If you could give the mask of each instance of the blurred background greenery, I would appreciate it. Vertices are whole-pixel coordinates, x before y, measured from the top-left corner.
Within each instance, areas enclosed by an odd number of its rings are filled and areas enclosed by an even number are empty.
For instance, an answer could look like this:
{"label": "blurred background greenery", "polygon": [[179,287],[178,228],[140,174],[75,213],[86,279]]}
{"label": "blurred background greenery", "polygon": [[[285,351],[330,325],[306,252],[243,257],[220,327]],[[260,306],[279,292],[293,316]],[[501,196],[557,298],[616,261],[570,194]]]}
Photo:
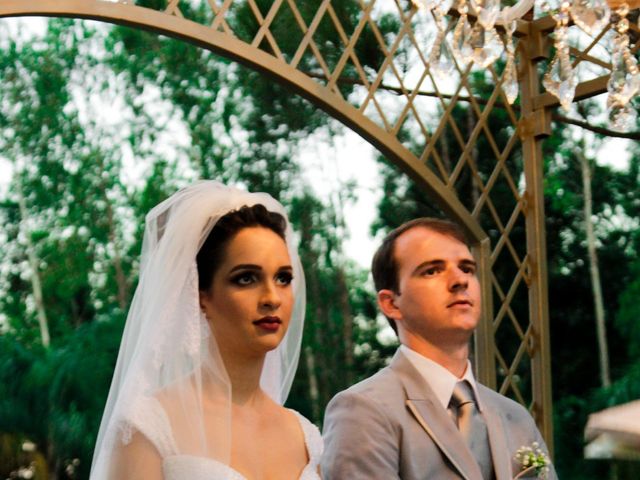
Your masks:
{"label": "blurred background greenery", "polygon": [[[11,166],[0,191],[0,374],[0,478],[88,478],[93,448],[117,353],[128,304],[135,288],[144,216],[151,207],[194,178],[212,178],[272,194],[286,205],[299,237],[308,288],[307,324],[298,375],[288,402],[321,426],[324,407],[333,394],[382,367],[396,348],[376,310],[368,270],[345,255],[344,242],[349,229],[343,208],[359,195],[352,182],[335,185],[336,196],[319,195],[300,162],[300,142],[321,129],[330,137],[342,133],[326,114],[262,76],[191,45],[138,30],[78,21],[49,19],[42,34],[17,33],[0,22],[0,157]],[[588,413],[640,397],[640,230],[640,146],[631,144],[628,164],[618,169],[598,162],[603,139],[556,124],[553,137],[545,143],[546,203],[548,243],[556,465],[562,479],[640,478],[639,464],[583,460],[583,432]],[[382,233],[415,216],[442,214],[418,189],[383,158],[378,158],[381,195],[370,234]],[[603,386],[599,371],[595,319],[583,216],[584,194],[578,150],[592,169],[593,213],[608,336],[611,384]],[[335,5],[346,27],[355,25],[358,2],[345,1]],[[233,17],[239,31],[251,39],[257,27],[240,7]],[[381,62],[381,52],[374,49],[357,54],[366,66]],[[332,42],[339,41],[320,29],[325,58],[331,61]],[[453,112],[464,133],[469,111],[461,104]],[[484,76],[476,76],[473,83],[481,96],[492,90]],[[491,131],[509,128],[496,117]],[[196,9],[184,13],[192,19],[205,13]],[[291,45],[279,45],[285,53],[298,45],[293,39]],[[596,104],[583,104],[582,109],[598,110]],[[478,159],[488,145],[478,144]],[[396,28],[390,16],[386,28]]]}

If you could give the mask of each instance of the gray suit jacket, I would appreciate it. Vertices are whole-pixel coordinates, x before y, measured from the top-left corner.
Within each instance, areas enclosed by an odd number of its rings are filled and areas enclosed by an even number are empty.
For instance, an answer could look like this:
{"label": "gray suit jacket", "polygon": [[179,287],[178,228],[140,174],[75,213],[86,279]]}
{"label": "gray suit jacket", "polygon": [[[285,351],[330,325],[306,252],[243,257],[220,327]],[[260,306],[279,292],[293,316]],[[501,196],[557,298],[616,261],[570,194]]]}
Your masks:
{"label": "gray suit jacket", "polygon": [[[455,479],[482,480],[479,467],[447,412],[437,400],[434,393],[407,358],[398,350],[389,366],[367,379],[336,395],[327,407],[323,434],[325,446],[321,467],[323,480],[394,480]],[[513,458],[518,448],[531,445],[536,440],[546,452],[546,446],[530,414],[519,404],[479,384],[478,392],[488,430],[496,480],[511,480],[521,469]],[[553,467],[548,477],[552,480],[557,478]]]}

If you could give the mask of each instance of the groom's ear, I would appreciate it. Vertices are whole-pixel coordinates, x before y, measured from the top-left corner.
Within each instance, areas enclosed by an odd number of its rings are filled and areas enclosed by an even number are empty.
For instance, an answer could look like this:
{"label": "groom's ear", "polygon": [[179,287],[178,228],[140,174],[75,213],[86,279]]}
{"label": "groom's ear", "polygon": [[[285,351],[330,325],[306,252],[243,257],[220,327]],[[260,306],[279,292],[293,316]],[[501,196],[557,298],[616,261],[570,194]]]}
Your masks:
{"label": "groom's ear", "polygon": [[396,293],[388,289],[384,289],[377,292],[377,299],[378,305],[383,314],[387,317],[394,320],[400,320],[402,316],[400,311],[396,304]]}

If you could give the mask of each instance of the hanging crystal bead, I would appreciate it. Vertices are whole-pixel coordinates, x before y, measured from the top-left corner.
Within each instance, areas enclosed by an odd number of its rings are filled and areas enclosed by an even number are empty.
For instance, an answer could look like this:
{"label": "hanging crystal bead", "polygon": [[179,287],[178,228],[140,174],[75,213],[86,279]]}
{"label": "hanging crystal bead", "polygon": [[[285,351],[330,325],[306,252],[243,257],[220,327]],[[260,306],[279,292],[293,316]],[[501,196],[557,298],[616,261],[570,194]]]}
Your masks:
{"label": "hanging crystal bead", "polygon": [[565,55],[560,54],[556,54],[543,80],[543,84],[546,90],[558,98],[565,111],[569,111],[572,102],[575,95],[575,90],[577,83],[572,71],[569,59],[565,59]]}
{"label": "hanging crystal bead", "polygon": [[508,57],[505,69],[502,87],[507,99],[508,104],[513,104],[517,98],[519,93],[517,70],[515,63],[515,59],[512,57]]}
{"label": "hanging crystal bead", "polygon": [[440,79],[447,79],[453,73],[454,67],[449,49],[444,38],[444,32],[439,32],[433,47],[429,56],[429,60],[430,70],[433,75]]}
{"label": "hanging crystal bead", "polygon": [[478,14],[478,22],[487,30],[493,28],[500,13],[500,0],[469,0],[472,8]]}
{"label": "hanging crystal bead", "polygon": [[417,8],[421,9],[425,9],[428,11],[434,10],[435,8],[439,8],[443,12],[448,12],[451,8],[453,4],[453,0],[412,0],[412,2]]}
{"label": "hanging crystal bead", "polygon": [[454,69],[454,65],[449,48],[445,39],[447,29],[444,20],[444,15],[437,7],[434,11],[436,21],[437,31],[436,39],[430,52],[428,60],[431,73],[438,78],[444,80],[450,76]]}
{"label": "hanging crystal bead", "polygon": [[495,24],[497,19],[500,14],[500,0],[485,0],[484,3],[485,4],[479,15],[478,20],[487,30],[492,28]]}
{"label": "hanging crystal bead", "polygon": [[623,132],[635,129],[637,124],[637,111],[630,102],[625,105],[616,105],[609,109],[609,118],[610,128],[614,130]]}
{"label": "hanging crystal bead", "polygon": [[414,5],[419,9],[423,9],[430,10],[432,9],[435,2],[432,0],[412,0],[413,5]]}
{"label": "hanging crystal bead", "polygon": [[464,0],[463,1],[458,8],[460,15],[455,27],[451,43],[451,50],[460,68],[464,70],[472,60],[473,56],[473,49],[470,43],[470,40],[472,28],[470,22],[469,24],[467,13],[468,9]]}
{"label": "hanging crystal bead", "polygon": [[569,22],[570,18],[570,4],[567,2],[561,2],[561,8],[559,11],[552,13],[552,17],[556,20],[557,24],[556,28],[559,28],[561,26],[567,26]]}
{"label": "hanging crystal bead", "polygon": [[477,21],[471,31],[470,40],[470,44],[473,48],[473,63],[479,67],[485,68],[491,65],[502,53],[504,46],[494,28],[486,30]]}
{"label": "hanging crystal bead", "polygon": [[609,105],[625,105],[637,93],[640,88],[640,76],[638,72],[637,62],[635,58],[631,53],[629,49],[629,41],[627,35],[617,35],[614,41],[614,45],[612,55],[612,69],[607,86],[609,94],[607,101]]}
{"label": "hanging crystal bead", "polygon": [[626,4],[615,10],[615,30],[611,63],[612,69],[607,86],[608,94],[607,105],[610,110],[610,119],[620,125],[626,123],[622,120],[630,115],[628,105],[631,99],[640,89],[640,75],[636,59],[630,50],[628,33],[629,23],[626,17],[629,10]]}
{"label": "hanging crystal bead", "polygon": [[609,23],[610,17],[610,10],[605,0],[574,0],[570,10],[572,18],[577,25],[589,35],[593,35],[599,32]]}
{"label": "hanging crystal bead", "polygon": [[515,29],[516,23],[515,21],[505,26],[507,35],[506,47],[507,57],[503,79],[502,88],[509,104],[513,104],[518,96],[518,79],[517,70],[515,62],[515,48],[513,44],[513,33]]}
{"label": "hanging crystal bead", "polygon": [[[615,9],[615,15],[620,19],[625,19],[628,14],[629,10],[629,6],[626,2],[621,4]],[[617,25],[615,29],[618,29]],[[624,32],[619,32],[622,33]]]}
{"label": "hanging crystal bead", "polygon": [[572,102],[575,95],[575,89],[577,84],[577,80],[572,67],[569,52],[569,45],[567,41],[567,27],[562,25],[556,32],[555,46],[556,52],[554,57],[543,79],[543,85],[547,91],[557,97],[565,111],[569,111]]}
{"label": "hanging crystal bead", "polygon": [[575,91],[577,84],[577,79],[572,68],[570,56],[570,49],[568,39],[568,26],[570,18],[569,10],[571,5],[568,0],[561,0],[559,4],[559,10],[555,11],[550,11],[556,22],[554,44],[556,52],[543,79],[543,85],[547,91],[557,97],[561,105],[565,111],[569,111],[575,95]]}

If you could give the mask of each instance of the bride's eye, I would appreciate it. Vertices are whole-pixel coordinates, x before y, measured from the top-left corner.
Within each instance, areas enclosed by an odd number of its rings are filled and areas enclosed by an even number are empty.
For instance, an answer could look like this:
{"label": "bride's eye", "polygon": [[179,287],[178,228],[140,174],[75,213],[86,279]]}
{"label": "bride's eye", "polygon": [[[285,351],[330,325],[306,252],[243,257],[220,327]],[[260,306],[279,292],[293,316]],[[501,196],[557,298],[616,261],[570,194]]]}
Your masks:
{"label": "bride's eye", "polygon": [[276,278],[276,282],[280,285],[284,285],[285,286],[291,284],[291,283],[293,279],[293,275],[292,273],[288,271],[284,271],[277,274]]}
{"label": "bride's eye", "polygon": [[231,278],[231,282],[239,286],[247,286],[252,284],[257,281],[257,277],[255,273],[251,272],[243,272],[237,275],[236,275]]}

